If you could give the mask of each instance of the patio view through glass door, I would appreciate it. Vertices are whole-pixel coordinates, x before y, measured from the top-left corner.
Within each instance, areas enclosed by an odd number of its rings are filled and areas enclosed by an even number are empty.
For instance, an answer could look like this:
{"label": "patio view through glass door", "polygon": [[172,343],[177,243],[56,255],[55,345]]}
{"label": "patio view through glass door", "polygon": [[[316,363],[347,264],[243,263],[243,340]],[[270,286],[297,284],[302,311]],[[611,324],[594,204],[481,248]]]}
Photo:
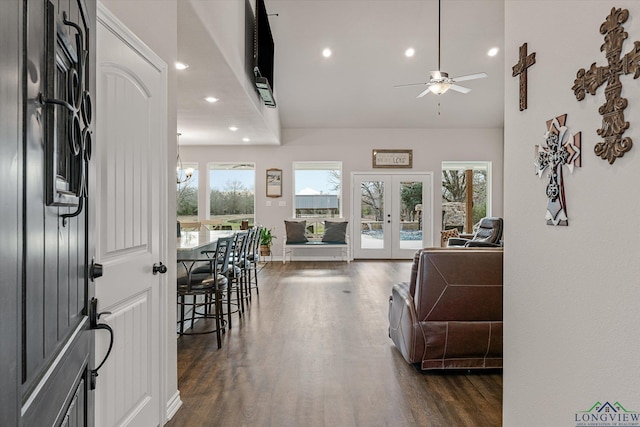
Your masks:
{"label": "patio view through glass door", "polygon": [[396,259],[411,258],[416,250],[432,244],[432,174],[366,174],[354,173],[353,188],[354,242],[353,240],[354,258],[385,259]]}

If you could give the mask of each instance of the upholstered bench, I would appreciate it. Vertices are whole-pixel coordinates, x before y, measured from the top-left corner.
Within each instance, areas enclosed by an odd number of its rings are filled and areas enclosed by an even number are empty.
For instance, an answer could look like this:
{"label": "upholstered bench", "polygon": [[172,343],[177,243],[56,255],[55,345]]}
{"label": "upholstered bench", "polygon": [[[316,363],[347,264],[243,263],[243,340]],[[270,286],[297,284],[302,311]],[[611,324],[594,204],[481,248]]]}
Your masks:
{"label": "upholstered bench", "polygon": [[[350,261],[349,241],[348,234],[348,221],[313,220],[309,221],[296,219],[297,220],[285,220],[285,235],[283,239],[283,245],[282,260],[284,265],[288,254],[290,262],[292,259],[294,250],[299,249],[309,249],[317,253],[319,249],[334,249],[340,251],[341,258],[349,263]],[[318,232],[322,229],[322,233]]]}

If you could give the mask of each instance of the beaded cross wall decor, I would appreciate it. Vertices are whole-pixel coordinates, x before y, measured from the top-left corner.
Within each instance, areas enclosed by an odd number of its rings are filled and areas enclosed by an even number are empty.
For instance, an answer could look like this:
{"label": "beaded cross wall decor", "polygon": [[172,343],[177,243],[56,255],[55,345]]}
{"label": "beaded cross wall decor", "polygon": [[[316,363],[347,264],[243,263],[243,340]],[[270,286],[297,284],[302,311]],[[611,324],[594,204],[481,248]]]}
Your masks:
{"label": "beaded cross wall decor", "polygon": [[567,165],[571,173],[573,168],[581,166],[581,133],[571,134],[565,126],[567,115],[564,114],[546,122],[547,128],[545,135],[545,145],[535,145],[536,161],[535,159],[536,174],[541,178],[547,170],[549,178],[546,190],[548,201],[546,217],[548,225],[568,226],[568,220],[564,190],[563,173],[563,166]]}

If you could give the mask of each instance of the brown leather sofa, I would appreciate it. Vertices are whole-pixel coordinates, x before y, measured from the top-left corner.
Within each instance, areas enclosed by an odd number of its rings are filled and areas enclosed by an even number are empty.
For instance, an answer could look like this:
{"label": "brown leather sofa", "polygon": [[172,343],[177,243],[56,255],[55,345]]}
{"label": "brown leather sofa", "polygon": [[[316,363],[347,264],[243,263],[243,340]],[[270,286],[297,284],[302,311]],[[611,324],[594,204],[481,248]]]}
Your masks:
{"label": "brown leather sofa", "polygon": [[389,335],[407,362],[419,365],[422,370],[441,369],[482,369],[502,367],[503,311],[503,248],[427,248],[417,252],[414,258],[410,282],[393,285],[389,306]]}

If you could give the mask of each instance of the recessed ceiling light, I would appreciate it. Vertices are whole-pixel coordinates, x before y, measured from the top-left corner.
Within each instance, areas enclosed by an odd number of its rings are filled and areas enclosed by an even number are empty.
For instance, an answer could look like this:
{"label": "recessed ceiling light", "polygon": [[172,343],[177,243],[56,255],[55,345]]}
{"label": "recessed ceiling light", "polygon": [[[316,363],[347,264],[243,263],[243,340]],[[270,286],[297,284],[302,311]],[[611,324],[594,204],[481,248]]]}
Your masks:
{"label": "recessed ceiling light", "polygon": [[238,127],[234,126],[229,126],[228,130],[229,128],[229,130],[234,132],[238,130]]}
{"label": "recessed ceiling light", "polygon": [[499,49],[498,47],[494,47],[490,49],[489,49],[488,53],[487,51],[488,56],[492,57],[497,55],[499,51]]}
{"label": "recessed ceiling light", "polygon": [[219,101],[219,99],[211,96],[209,96],[204,98],[205,100],[206,101],[210,103],[215,103]]}
{"label": "recessed ceiling light", "polygon": [[322,51],[322,55],[326,58],[329,58],[332,54],[332,52],[330,48],[326,48]]}
{"label": "recessed ceiling light", "polygon": [[250,138],[246,137],[245,137],[241,140],[244,142],[250,142]]}
{"label": "recessed ceiling light", "polygon": [[413,57],[415,53],[415,49],[411,47],[405,51],[405,56],[408,57]]}
{"label": "recessed ceiling light", "polygon": [[176,62],[175,64],[175,68],[178,70],[184,70],[190,67],[188,66],[190,65],[181,62]]}

